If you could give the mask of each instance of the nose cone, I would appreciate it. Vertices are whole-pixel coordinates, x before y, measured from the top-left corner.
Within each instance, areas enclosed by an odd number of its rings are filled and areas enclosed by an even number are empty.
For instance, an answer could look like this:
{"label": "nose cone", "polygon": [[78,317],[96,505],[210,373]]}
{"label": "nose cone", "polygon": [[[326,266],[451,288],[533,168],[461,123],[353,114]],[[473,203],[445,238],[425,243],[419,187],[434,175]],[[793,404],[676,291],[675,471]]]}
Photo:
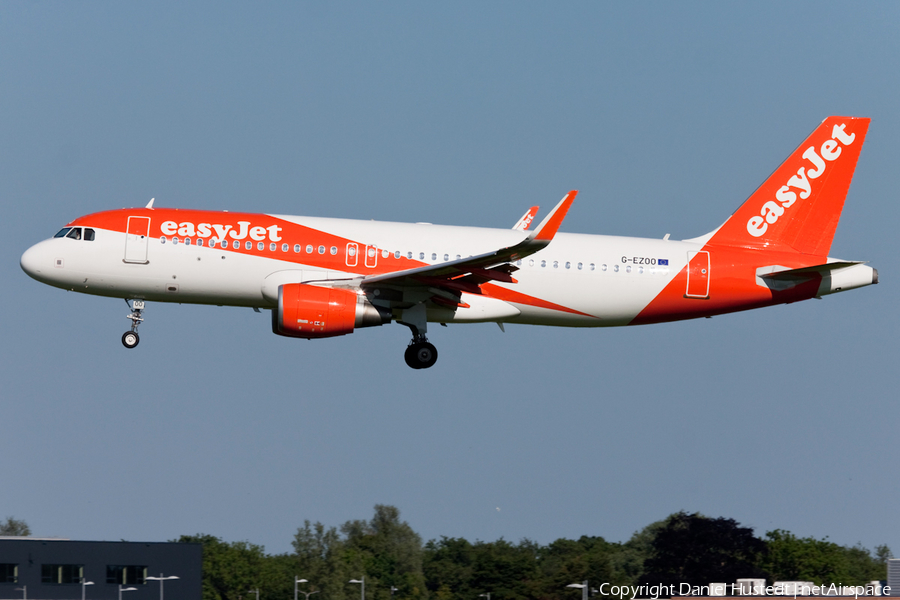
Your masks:
{"label": "nose cone", "polygon": [[20,265],[24,272],[31,277],[39,281],[45,281],[47,273],[52,268],[51,259],[46,251],[46,242],[41,242],[31,247],[24,253],[20,259]]}

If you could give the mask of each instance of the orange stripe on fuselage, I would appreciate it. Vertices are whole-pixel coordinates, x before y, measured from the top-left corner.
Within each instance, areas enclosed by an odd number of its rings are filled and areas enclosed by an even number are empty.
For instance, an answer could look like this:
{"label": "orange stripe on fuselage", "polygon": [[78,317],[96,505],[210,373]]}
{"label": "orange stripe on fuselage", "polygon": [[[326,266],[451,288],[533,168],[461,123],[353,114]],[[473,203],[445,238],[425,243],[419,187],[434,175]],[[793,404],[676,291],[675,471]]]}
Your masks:
{"label": "orange stripe on fuselage", "polygon": [[[213,236],[218,239],[217,250],[233,252],[278,260],[321,269],[366,274],[382,274],[427,265],[423,262],[407,258],[402,254],[396,259],[394,252],[398,249],[378,248],[376,266],[366,267],[366,244],[264,214],[172,209],[122,209],[96,213],[79,218],[68,225],[73,226],[85,226],[125,233],[129,216],[145,216],[150,218],[150,237],[158,239],[163,236],[168,238],[177,237],[181,243],[189,237],[194,245],[198,239],[203,239],[206,247]],[[231,233],[240,231],[242,221],[246,230],[258,227],[267,230],[262,240],[251,239],[248,235],[237,240]],[[350,242],[357,244],[357,264],[353,268],[347,265],[347,246]],[[162,232],[161,226],[168,222],[176,223],[179,227],[175,233]],[[200,224],[209,225],[210,235],[197,235]],[[220,226],[218,231],[228,230],[222,239],[215,230],[214,225]],[[268,228],[274,226],[278,228],[274,240]],[[295,253],[292,248],[298,243],[301,247],[301,252]],[[221,239],[227,240],[228,248],[221,248]],[[280,249],[284,243],[290,246],[286,253]],[[306,245],[313,246],[313,253],[306,253]],[[324,246],[325,254],[319,254],[318,246]],[[330,253],[331,247],[338,248],[335,256]],[[233,241],[240,241],[239,248],[233,248]],[[253,242],[250,249],[245,248],[247,240]],[[264,242],[263,251],[257,248],[260,241]],[[276,244],[276,250],[269,250],[271,242]],[[389,252],[387,257],[383,253],[385,249]]]}
{"label": "orange stripe on fuselage", "polygon": [[[136,208],[100,212],[80,217],[69,224],[126,233],[128,217],[141,216],[150,217],[150,237],[157,239],[164,236],[171,242],[171,237],[178,237],[181,243],[189,237],[195,246],[198,238],[203,239],[205,248],[212,237],[222,240],[214,227],[218,224],[220,233],[227,227],[224,239],[228,241],[228,247],[215,246],[217,250],[263,257],[328,270],[365,274],[383,274],[426,265],[426,262],[395,255],[396,249],[378,248],[377,264],[373,267],[365,266],[366,242],[345,238],[264,214],[174,209],[156,209]],[[505,301],[572,314],[593,317],[589,314],[489,283],[480,286],[484,294]],[[251,240],[248,235],[238,240],[240,248],[234,249],[232,231],[241,231],[240,222],[249,223],[243,227],[248,231],[255,226],[267,231],[263,240]],[[357,266],[349,267],[346,263],[347,246],[350,242],[358,245]],[[163,232],[161,227],[166,222],[178,224],[175,233]],[[201,224],[207,225],[211,235],[199,236],[198,230]],[[274,226],[278,228],[274,235],[279,239],[272,239],[269,228]],[[298,243],[302,251],[296,254],[292,248]],[[290,245],[287,253],[281,250],[282,243]],[[313,245],[313,253],[306,253],[306,245]],[[325,246],[325,254],[318,254],[318,246]],[[335,255],[329,254],[332,246],[338,248]],[[252,241],[251,249],[246,249],[245,242]],[[257,243],[263,242],[263,250],[257,250]],[[269,249],[271,243],[277,244],[274,251]],[[388,256],[384,257],[383,250],[388,250]]]}
{"label": "orange stripe on fuselage", "polygon": [[528,295],[489,283],[483,283],[481,287],[485,295],[505,301],[515,303],[573,314],[596,318],[594,315],[586,313],[561,305],[550,302]]}
{"label": "orange stripe on fuselage", "polygon": [[707,245],[702,248],[710,254],[710,277],[709,298],[703,299],[686,297],[688,275],[686,265],[673,279],[629,324],[634,325],[647,324],[703,317],[810,299],[817,295],[821,279],[819,274],[811,274],[810,279],[787,290],[777,291],[758,285],[756,279],[756,270],[761,267],[776,265],[792,269],[827,263],[827,257],[765,251],[755,251],[729,247]]}

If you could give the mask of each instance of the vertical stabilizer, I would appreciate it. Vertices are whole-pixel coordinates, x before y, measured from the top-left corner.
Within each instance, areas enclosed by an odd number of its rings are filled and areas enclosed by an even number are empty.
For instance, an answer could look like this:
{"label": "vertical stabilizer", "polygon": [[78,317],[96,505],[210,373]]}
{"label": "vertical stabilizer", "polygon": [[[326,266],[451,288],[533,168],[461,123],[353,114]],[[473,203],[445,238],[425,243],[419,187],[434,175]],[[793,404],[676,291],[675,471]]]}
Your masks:
{"label": "vertical stabilizer", "polygon": [[842,117],[833,116],[826,119],[711,237],[709,244],[774,249],[824,256],[828,254],[870,120],[866,118]]}

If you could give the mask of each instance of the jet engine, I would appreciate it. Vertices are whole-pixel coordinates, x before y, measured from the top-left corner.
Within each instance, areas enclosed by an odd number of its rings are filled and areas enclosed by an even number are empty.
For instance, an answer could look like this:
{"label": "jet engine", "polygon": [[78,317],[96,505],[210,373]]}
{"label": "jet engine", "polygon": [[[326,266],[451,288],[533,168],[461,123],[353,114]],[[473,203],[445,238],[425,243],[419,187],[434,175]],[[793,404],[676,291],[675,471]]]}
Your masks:
{"label": "jet engine", "polygon": [[374,306],[363,294],[358,294],[351,290],[317,286],[299,283],[280,285],[278,291],[278,307],[272,310],[272,324],[274,333],[284,336],[310,339],[331,337],[349,334],[359,327],[379,326],[391,321],[391,312],[387,309]]}

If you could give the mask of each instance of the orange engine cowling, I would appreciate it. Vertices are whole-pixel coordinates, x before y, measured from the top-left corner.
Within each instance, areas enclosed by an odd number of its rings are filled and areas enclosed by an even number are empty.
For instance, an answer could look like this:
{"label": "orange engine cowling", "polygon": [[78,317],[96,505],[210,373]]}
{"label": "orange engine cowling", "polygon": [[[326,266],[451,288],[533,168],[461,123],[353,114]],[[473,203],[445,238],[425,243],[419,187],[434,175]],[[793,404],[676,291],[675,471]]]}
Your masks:
{"label": "orange engine cowling", "polygon": [[390,321],[392,315],[388,309],[376,307],[363,295],[349,290],[295,283],[278,286],[278,307],[272,310],[273,332],[279,335],[310,339],[338,336],[352,333],[354,328],[381,325]]}

